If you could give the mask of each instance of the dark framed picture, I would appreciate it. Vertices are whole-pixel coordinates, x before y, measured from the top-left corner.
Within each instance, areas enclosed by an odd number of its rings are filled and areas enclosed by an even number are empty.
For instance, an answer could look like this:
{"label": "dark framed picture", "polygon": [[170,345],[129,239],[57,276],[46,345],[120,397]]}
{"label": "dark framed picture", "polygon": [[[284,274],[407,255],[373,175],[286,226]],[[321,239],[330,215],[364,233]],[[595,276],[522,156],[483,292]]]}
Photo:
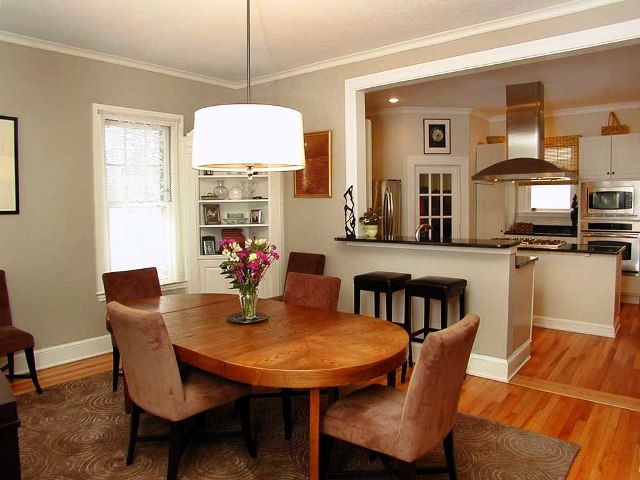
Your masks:
{"label": "dark framed picture", "polygon": [[203,209],[204,225],[217,225],[221,224],[220,204],[203,204]]}
{"label": "dark framed picture", "polygon": [[261,224],[262,222],[262,210],[260,209],[251,209],[250,212],[250,223],[255,224]]}
{"label": "dark framed picture", "polygon": [[216,240],[215,236],[202,236],[202,251],[203,255],[215,255],[217,252],[216,244]]}
{"label": "dark framed picture", "polygon": [[450,119],[423,119],[424,137],[424,154],[451,154],[450,131]]}
{"label": "dark framed picture", "polygon": [[19,191],[18,168],[18,121],[17,117],[0,116],[0,214],[19,214]]}
{"label": "dark framed picture", "polygon": [[331,157],[332,141],[332,131],[322,131],[320,132],[305,133],[304,138],[305,162],[305,169],[294,172],[294,197],[305,197],[328,198],[332,196],[331,188],[332,178],[332,161]]}

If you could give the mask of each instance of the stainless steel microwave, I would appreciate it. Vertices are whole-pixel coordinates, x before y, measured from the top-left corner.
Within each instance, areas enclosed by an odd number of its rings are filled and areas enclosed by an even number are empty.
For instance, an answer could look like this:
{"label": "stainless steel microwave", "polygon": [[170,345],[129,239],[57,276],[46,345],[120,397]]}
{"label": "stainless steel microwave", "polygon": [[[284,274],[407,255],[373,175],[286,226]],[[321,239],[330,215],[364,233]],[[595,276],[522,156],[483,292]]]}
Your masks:
{"label": "stainless steel microwave", "polygon": [[594,182],[582,184],[582,211],[588,215],[595,216],[605,214],[640,215],[640,204],[638,196],[640,193],[640,182],[617,181],[610,181],[608,182]]}

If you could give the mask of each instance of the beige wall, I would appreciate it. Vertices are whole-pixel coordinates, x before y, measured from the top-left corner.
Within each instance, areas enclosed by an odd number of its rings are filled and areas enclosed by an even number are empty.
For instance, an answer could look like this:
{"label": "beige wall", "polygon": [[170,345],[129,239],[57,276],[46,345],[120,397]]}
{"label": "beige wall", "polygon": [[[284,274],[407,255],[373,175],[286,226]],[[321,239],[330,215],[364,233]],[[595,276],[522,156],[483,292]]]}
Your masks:
{"label": "beige wall", "polygon": [[[380,268],[381,264],[364,254],[355,255],[352,249],[346,249],[333,240],[334,236],[344,234],[343,223],[343,199],[341,194],[345,189],[344,90],[345,79],[394,68],[491,48],[528,41],[631,19],[637,17],[640,1],[631,0],[573,15],[570,20],[564,17],[473,37],[439,45],[311,73],[256,86],[253,90],[255,101],[281,104],[298,109],[302,112],[306,131],[333,130],[333,199],[293,198],[293,182],[291,174],[285,175],[285,232],[289,250],[327,253],[326,273],[341,277],[343,281],[340,305],[341,309],[348,310],[352,309],[352,276],[357,273]],[[392,259],[397,254],[393,251],[389,251],[386,259]],[[424,274],[428,274],[429,266],[425,263]]]}
{"label": "beige wall", "polygon": [[229,90],[177,78],[30,48],[0,43],[0,63],[2,74],[0,85],[0,114],[19,117],[20,215],[0,215],[0,268],[6,269],[15,324],[35,334],[36,349],[104,335],[104,304],[96,299],[92,149],[92,102],[185,115],[185,131],[191,130],[194,110],[205,105],[228,102],[236,93]]}

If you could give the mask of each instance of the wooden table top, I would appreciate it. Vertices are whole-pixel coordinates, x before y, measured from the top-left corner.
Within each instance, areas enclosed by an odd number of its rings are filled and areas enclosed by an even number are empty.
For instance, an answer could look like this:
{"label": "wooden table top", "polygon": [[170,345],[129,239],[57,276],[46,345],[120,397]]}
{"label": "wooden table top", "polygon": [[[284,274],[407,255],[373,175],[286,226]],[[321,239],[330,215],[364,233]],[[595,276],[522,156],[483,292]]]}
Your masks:
{"label": "wooden table top", "polygon": [[279,301],[259,300],[258,311],[271,315],[267,321],[248,325],[235,324],[227,321],[228,316],[239,311],[238,295],[224,294],[181,294],[161,297],[130,303],[130,307],[159,311],[163,315],[179,361],[233,380],[254,385],[284,388],[319,388],[344,385],[368,380],[388,373],[404,363],[409,336],[402,328],[380,319],[347,313],[325,311],[285,304]]}

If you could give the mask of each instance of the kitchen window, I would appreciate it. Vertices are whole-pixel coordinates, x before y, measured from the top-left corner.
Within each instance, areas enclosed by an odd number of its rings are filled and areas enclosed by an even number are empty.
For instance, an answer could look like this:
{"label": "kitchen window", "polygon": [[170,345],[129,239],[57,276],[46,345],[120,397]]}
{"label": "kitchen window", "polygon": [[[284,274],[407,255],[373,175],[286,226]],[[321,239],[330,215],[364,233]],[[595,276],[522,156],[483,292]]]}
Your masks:
{"label": "kitchen window", "polygon": [[178,143],[182,135],[182,116],[105,106],[94,105],[94,175],[95,185],[97,274],[98,296],[103,292],[101,277],[102,272],[134,269],[148,267],[156,267],[162,285],[174,285],[185,281],[181,244],[181,227],[178,202]]}

